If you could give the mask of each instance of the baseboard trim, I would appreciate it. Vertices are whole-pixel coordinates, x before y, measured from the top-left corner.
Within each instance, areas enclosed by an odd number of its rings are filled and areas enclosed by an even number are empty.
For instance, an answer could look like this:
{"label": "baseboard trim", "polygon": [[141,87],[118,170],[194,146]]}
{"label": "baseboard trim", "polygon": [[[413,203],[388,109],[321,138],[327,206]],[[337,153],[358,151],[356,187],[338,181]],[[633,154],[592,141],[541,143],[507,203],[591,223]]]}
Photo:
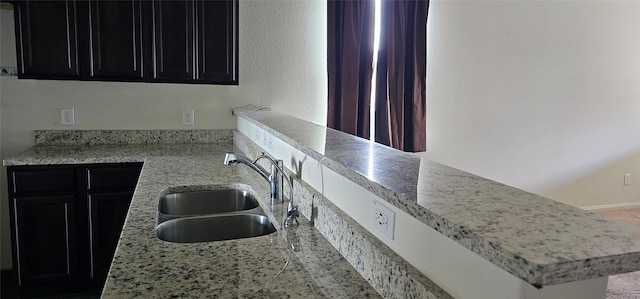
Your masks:
{"label": "baseboard trim", "polygon": [[610,211],[626,209],[633,208],[640,208],[640,203],[621,203],[619,204],[611,204],[601,205],[591,206],[581,207],[581,210],[582,209],[595,212]]}

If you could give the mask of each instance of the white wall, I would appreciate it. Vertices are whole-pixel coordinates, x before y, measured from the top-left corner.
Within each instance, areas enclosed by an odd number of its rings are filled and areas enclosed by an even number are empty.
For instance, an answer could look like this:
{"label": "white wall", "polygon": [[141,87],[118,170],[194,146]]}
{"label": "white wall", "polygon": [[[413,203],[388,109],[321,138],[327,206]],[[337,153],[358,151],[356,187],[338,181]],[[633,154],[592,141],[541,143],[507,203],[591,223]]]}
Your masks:
{"label": "white wall", "polygon": [[[640,1],[432,1],[428,20],[428,142],[427,147],[431,158],[457,168],[580,207],[610,205],[640,204]],[[624,173],[632,173],[632,185],[623,187]]]}
{"label": "white wall", "polygon": [[[48,80],[19,80],[15,77],[0,77],[1,125],[1,158],[11,156],[33,145],[33,129],[209,129],[236,128],[235,118],[231,114],[231,108],[248,104],[270,107],[275,110],[320,124],[326,124],[326,5],[324,1],[239,1],[239,74],[240,86],[232,86],[62,81]],[[16,66],[15,53],[12,10],[1,9],[2,26],[0,50],[2,54],[1,66]],[[8,219],[2,214],[2,269],[10,267],[9,235],[4,233],[8,226]],[[75,107],[76,127],[59,126],[59,108]],[[181,109],[195,109],[196,127],[183,127],[181,121]],[[7,206],[5,178],[2,178],[2,210],[6,212]]]}

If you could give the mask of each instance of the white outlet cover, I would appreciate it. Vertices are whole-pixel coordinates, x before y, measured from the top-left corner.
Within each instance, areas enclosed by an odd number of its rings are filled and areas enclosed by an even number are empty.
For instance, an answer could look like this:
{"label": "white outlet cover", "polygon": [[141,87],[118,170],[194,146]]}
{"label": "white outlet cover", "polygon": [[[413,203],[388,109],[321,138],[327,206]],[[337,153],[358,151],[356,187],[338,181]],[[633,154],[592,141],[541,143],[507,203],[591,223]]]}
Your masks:
{"label": "white outlet cover", "polygon": [[262,135],[262,130],[258,127],[256,126],[254,129],[254,136],[253,136],[255,140],[253,140],[257,143],[259,143],[260,140]]}
{"label": "white outlet cover", "polygon": [[195,124],[195,114],[193,109],[187,109],[183,110],[183,125],[186,126],[194,126]]}
{"label": "white outlet cover", "polygon": [[273,135],[269,134],[268,133],[267,142],[267,148],[273,151],[275,151],[275,139]]}
{"label": "white outlet cover", "polygon": [[[370,207],[370,223],[376,231],[380,232],[391,240],[394,240],[395,224],[395,212],[388,207],[381,203],[372,199]],[[376,218],[379,213],[385,216],[387,221],[386,225],[381,225],[380,221]]]}
{"label": "white outlet cover", "polygon": [[17,67],[0,67],[0,76],[17,76]]}
{"label": "white outlet cover", "polygon": [[60,121],[62,126],[74,126],[75,124],[75,113],[74,108],[65,108],[60,110],[60,115],[61,119]]}

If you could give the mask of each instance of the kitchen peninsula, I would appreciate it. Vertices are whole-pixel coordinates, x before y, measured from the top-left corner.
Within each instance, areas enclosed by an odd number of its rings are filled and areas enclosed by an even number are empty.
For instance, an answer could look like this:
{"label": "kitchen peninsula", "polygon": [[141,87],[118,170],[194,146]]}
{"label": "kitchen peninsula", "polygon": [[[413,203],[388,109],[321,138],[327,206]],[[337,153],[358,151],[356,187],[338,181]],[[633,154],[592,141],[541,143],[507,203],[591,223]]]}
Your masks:
{"label": "kitchen peninsula", "polygon": [[[238,112],[238,130],[227,144],[169,144],[156,142],[152,144],[86,145],[83,133],[70,139],[67,131],[37,132],[40,144],[3,162],[10,165],[145,162],[103,293],[104,298],[147,296],[165,297],[180,296],[276,297],[308,293],[320,297],[362,297],[371,296],[396,297],[416,293],[432,298],[489,298],[501,295],[505,298],[549,298],[560,293],[566,298],[603,298],[607,275],[640,270],[640,229],[607,220],[594,214],[454,169],[414,155],[398,151],[276,112],[255,110]],[[267,184],[258,175],[243,167],[222,166],[222,157],[227,150],[239,150],[251,157],[263,150],[280,159],[295,175],[294,190],[300,199],[301,210],[314,226],[304,219],[296,232],[302,249],[294,254],[290,264],[274,279],[289,255],[280,240],[287,231],[279,227],[276,234],[248,239],[194,244],[177,244],[160,241],[155,236],[157,199],[168,190],[188,190],[240,186],[265,199]],[[395,236],[390,240],[367,227],[368,204],[371,199],[392,208],[396,215]],[[271,208],[263,203],[263,209],[276,211],[269,215],[276,225],[280,207]],[[62,140],[77,140],[75,145],[61,145]],[[331,223],[326,209],[338,215]],[[264,144],[263,136],[275,138]],[[489,290],[475,289],[478,283]]]}
{"label": "kitchen peninsula", "polygon": [[[190,297],[195,298],[213,297],[222,298],[252,297],[273,298],[309,296],[313,298],[323,298],[338,294],[345,298],[354,295],[365,298],[380,297],[377,293],[304,218],[294,231],[281,227],[283,204],[265,205],[262,199],[269,196],[268,186],[259,175],[244,167],[230,167],[222,164],[224,153],[234,149],[230,141],[231,131],[64,131],[52,132],[36,132],[36,140],[47,139],[22,153],[3,162],[6,166],[25,165],[53,165],[145,162],[143,167],[108,277],[101,298],[131,298],[135,297],[176,298]],[[207,190],[236,187],[256,195],[278,232],[266,236],[235,240],[187,244],[161,241],[155,234],[158,198],[164,193]],[[296,253],[290,250],[284,240],[285,233],[295,237],[300,247]]]}

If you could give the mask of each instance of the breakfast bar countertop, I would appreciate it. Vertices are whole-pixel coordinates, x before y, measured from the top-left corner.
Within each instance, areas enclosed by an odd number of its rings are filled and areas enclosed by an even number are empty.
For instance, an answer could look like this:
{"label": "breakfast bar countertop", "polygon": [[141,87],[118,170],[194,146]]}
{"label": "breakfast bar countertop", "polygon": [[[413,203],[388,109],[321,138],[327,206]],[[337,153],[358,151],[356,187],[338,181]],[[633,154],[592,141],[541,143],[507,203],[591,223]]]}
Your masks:
{"label": "breakfast bar countertop", "polygon": [[640,270],[640,228],[616,222],[593,213],[437,163],[427,158],[393,149],[376,143],[287,115],[268,110],[247,110],[234,111],[239,118],[269,133],[342,176],[347,178],[406,213],[501,268],[534,286],[539,287],[584,280]]}
{"label": "breakfast bar countertop", "polygon": [[[204,297],[229,298],[315,298],[338,297],[378,298],[379,294],[367,282],[304,217],[300,217],[300,226],[285,229],[281,225],[286,204],[267,205],[269,195],[268,184],[260,175],[241,165],[227,166],[222,164],[225,151],[236,150],[230,143],[221,145],[211,144],[149,144],[37,145],[13,157],[4,160],[4,165],[30,165],[144,162],[116,252],[102,294],[102,298],[160,297],[165,298]],[[221,188],[238,188],[250,191],[259,201],[262,208],[278,231],[269,235],[251,238],[201,243],[173,243],[162,241],[155,236],[158,197],[167,192],[206,190]],[[290,249],[293,242],[296,252]]]}

